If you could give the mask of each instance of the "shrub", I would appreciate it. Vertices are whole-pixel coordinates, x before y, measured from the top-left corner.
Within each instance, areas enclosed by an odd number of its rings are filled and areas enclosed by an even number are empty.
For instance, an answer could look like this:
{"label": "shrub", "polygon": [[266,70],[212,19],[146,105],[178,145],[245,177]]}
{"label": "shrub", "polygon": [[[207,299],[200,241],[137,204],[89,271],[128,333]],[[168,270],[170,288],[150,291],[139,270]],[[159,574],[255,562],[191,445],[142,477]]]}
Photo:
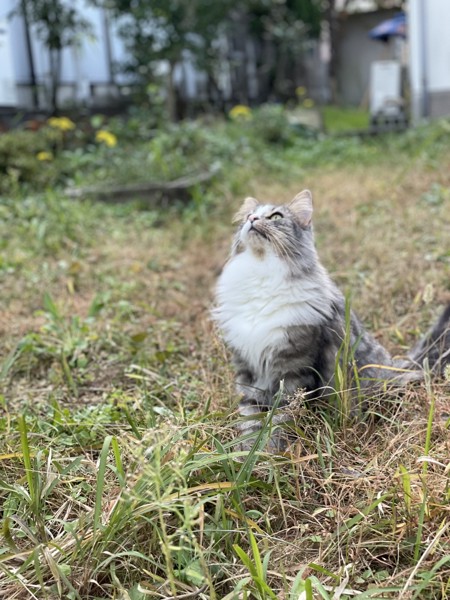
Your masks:
{"label": "shrub", "polygon": [[286,145],[291,143],[294,137],[294,131],[288,120],[285,110],[281,105],[267,104],[258,109],[253,112],[253,117],[249,124],[254,134],[263,142],[270,144],[279,144]]}
{"label": "shrub", "polygon": [[42,187],[54,184],[58,178],[59,169],[53,161],[55,141],[58,132],[53,132],[45,127],[38,132],[24,131],[16,131],[0,134],[0,193],[8,193],[19,184],[28,183]]}

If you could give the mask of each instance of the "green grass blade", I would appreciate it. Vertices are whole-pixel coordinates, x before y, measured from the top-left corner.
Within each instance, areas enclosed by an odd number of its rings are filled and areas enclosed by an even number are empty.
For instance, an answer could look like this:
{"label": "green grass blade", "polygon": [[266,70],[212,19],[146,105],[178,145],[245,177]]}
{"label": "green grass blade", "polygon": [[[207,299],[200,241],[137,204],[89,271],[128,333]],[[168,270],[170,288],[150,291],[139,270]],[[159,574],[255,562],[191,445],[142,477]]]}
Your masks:
{"label": "green grass blade", "polygon": [[280,403],[283,392],[283,386],[281,382],[279,391],[274,399],[274,403],[262,422],[261,427],[255,441],[239,471],[236,478],[236,485],[239,486],[249,481],[254,468],[259,458],[259,452],[264,448],[268,441],[271,434],[272,424],[273,417]]}
{"label": "green grass blade", "polygon": [[257,571],[250,558],[240,546],[236,544],[233,544],[233,549],[253,578],[257,577]]}
{"label": "green grass blade", "polygon": [[31,463],[31,459],[28,440],[28,432],[25,415],[21,415],[18,419],[18,426],[20,434],[22,452],[26,475],[26,479],[28,484],[31,501],[34,502],[35,500],[35,489],[33,472]]}
{"label": "green grass blade", "polygon": [[442,568],[445,565],[450,562],[450,554],[442,558],[428,571],[420,573],[422,582],[418,584],[413,595],[411,600],[421,599],[423,593],[426,589],[430,589],[430,583],[438,570]]}
{"label": "green grass blade", "polygon": [[19,343],[15,348],[13,348],[5,358],[1,367],[0,372],[0,382],[5,380],[8,376],[13,367],[16,362],[20,357],[22,353],[22,349]]}
{"label": "green grass blade", "polygon": [[100,518],[102,507],[102,501],[104,485],[104,480],[109,449],[113,436],[107,436],[104,441],[102,449],[100,454],[99,467],[97,478],[96,493],[93,524],[93,532],[96,533],[100,526]]}
{"label": "green grass blade", "polygon": [[43,301],[44,310],[52,316],[55,321],[60,321],[62,318],[60,313],[56,305],[51,296],[48,292],[45,292],[44,296]]}
{"label": "green grass blade", "polygon": [[308,577],[305,581],[305,596],[306,596],[305,600],[314,600],[312,582],[310,577]]}
{"label": "green grass blade", "polygon": [[[305,582],[305,591],[307,592],[307,596],[308,600],[314,600],[313,589],[317,590],[323,599],[324,600],[331,600],[331,597],[320,581],[312,574]],[[308,586],[312,586],[309,588]]]}
{"label": "green grass blade", "polygon": [[340,580],[339,576],[331,572],[322,566],[315,563],[309,563],[308,566],[309,568],[322,574],[328,577],[330,577],[338,581]]}
{"label": "green grass blade", "polygon": [[252,551],[253,559],[256,571],[257,576],[262,580],[264,579],[263,565],[261,561],[261,557],[257,543],[254,535],[251,529],[249,527],[248,532],[250,542],[250,546]]}
{"label": "green grass blade", "polygon": [[118,476],[122,487],[125,487],[126,483],[126,479],[122,461],[120,449],[116,438],[114,436],[111,441],[111,445],[113,452]]}
{"label": "green grass blade", "polygon": [[353,517],[349,519],[341,525],[338,531],[335,535],[337,536],[349,531],[353,526],[357,524],[372,512],[379,504],[383,502],[388,498],[388,494],[384,494],[378,498],[368,506],[363,509],[361,509],[359,513]]}

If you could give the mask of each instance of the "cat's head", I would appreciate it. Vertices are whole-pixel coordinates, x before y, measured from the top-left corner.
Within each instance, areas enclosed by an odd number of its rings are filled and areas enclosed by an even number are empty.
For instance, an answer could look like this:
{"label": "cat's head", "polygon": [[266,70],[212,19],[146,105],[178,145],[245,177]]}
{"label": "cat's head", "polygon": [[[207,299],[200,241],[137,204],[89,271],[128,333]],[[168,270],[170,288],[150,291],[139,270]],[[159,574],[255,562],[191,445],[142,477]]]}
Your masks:
{"label": "cat's head", "polygon": [[233,246],[234,254],[249,250],[262,258],[268,250],[282,258],[298,262],[299,257],[307,258],[306,253],[314,251],[314,247],[311,222],[313,209],[312,196],[310,190],[304,190],[295,196],[293,200],[287,204],[260,203],[255,198],[247,198],[235,216],[234,221],[239,223]]}

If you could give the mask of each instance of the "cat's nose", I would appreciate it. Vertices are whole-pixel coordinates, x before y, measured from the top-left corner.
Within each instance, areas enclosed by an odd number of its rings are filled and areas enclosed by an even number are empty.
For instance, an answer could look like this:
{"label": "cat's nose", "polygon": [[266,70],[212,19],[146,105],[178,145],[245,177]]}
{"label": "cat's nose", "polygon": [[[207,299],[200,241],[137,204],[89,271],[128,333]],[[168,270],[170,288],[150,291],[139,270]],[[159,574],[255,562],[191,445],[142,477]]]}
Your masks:
{"label": "cat's nose", "polygon": [[260,217],[256,214],[250,214],[248,218],[248,219],[252,224],[256,219],[257,221]]}

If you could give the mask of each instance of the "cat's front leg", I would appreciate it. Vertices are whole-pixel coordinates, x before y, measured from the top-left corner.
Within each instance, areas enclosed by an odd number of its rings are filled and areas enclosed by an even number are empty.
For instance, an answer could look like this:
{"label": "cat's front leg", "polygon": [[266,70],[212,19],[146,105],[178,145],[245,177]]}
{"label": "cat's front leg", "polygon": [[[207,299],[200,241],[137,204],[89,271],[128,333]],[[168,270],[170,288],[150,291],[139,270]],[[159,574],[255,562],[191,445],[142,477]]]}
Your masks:
{"label": "cat's front leg", "polygon": [[[265,390],[257,386],[258,382],[254,382],[247,379],[237,378],[237,390],[241,396],[238,409],[241,417],[236,427],[240,435],[246,438],[240,442],[240,449],[249,451],[255,443],[263,427],[271,427],[270,437],[266,443],[264,449],[271,452],[285,451],[291,440],[282,425],[291,420],[291,415],[277,408],[286,404],[287,397],[282,388],[274,394],[274,390]],[[274,413],[271,412],[275,405],[277,409]]]}
{"label": "cat's front leg", "polygon": [[266,392],[258,387],[256,378],[245,362],[238,357],[235,357],[235,363],[236,377],[235,379],[236,391],[240,398],[238,407],[239,417],[236,427],[239,437],[244,438],[239,443],[239,449],[247,451],[251,449],[255,442],[261,429],[262,424],[270,406]]}
{"label": "cat's front leg", "polygon": [[240,396],[239,409],[240,416],[250,416],[261,412],[267,409],[268,404],[264,391],[258,385],[257,378],[247,363],[238,355],[234,355],[235,379],[236,392]]}

